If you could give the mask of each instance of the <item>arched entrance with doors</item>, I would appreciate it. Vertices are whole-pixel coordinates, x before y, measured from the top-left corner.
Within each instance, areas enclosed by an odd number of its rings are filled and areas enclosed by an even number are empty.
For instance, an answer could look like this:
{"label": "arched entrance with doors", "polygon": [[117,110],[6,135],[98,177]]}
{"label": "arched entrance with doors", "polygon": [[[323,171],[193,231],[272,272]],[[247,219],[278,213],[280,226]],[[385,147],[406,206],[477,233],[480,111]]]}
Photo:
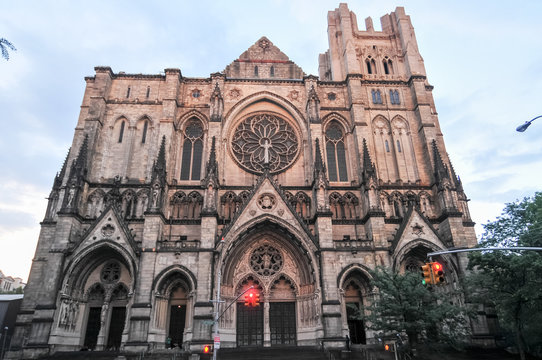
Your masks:
{"label": "arched entrance with doors", "polygon": [[232,346],[240,347],[251,346],[278,346],[315,344],[316,333],[321,325],[319,318],[319,308],[318,281],[315,276],[316,272],[313,268],[313,260],[300,241],[290,232],[276,223],[269,221],[264,221],[248,228],[237,236],[235,241],[230,242],[223,255],[223,278],[221,290],[227,304],[252,285],[260,294],[260,305],[255,307],[245,307],[242,295],[235,306],[226,311],[220,323],[221,337]]}
{"label": "arched entrance with doors", "polygon": [[370,301],[371,296],[370,279],[366,270],[360,265],[352,265],[343,272],[340,287],[343,300],[343,325],[347,329],[347,333],[352,344],[367,344],[367,330],[364,322],[362,318],[364,306],[367,306]]}
{"label": "arched entrance with doors", "polygon": [[128,308],[131,302],[135,264],[129,255],[120,247],[104,242],[82,252],[82,256],[68,266],[67,275],[64,280],[62,290],[59,296],[57,326],[53,334],[67,338],[78,338],[79,347],[87,348],[93,350],[119,350],[126,334],[126,323]]}
{"label": "arched entrance with doors", "polygon": [[[417,273],[421,273],[421,266],[425,263],[430,261],[427,255],[428,253],[443,250],[445,247],[440,247],[429,241],[422,239],[417,239],[408,243],[398,251],[397,251],[393,261],[395,271],[402,273],[409,271]],[[432,261],[440,262],[444,267],[445,285],[452,285],[458,282],[459,266],[456,258],[449,255],[440,255],[432,257]]]}
{"label": "arched entrance with doors", "polygon": [[155,280],[154,293],[154,319],[153,323],[154,331],[160,336],[156,337],[163,340],[162,344],[166,344],[167,347],[177,347],[182,348],[184,343],[191,340],[192,326],[191,316],[193,307],[192,300],[195,287],[195,278],[188,270],[181,266],[177,265],[166,269],[159,274]]}

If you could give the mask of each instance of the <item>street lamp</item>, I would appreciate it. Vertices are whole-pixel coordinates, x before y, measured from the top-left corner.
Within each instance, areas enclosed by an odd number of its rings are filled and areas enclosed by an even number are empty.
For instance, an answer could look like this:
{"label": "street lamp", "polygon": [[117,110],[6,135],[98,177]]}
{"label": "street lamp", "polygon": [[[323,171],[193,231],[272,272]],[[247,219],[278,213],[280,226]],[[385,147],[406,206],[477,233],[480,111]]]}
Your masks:
{"label": "street lamp", "polygon": [[516,131],[520,132],[524,132],[531,124],[533,121],[537,119],[542,117],[542,115],[541,115],[539,116],[538,116],[529,121],[527,121],[523,124],[517,127],[516,130]]}

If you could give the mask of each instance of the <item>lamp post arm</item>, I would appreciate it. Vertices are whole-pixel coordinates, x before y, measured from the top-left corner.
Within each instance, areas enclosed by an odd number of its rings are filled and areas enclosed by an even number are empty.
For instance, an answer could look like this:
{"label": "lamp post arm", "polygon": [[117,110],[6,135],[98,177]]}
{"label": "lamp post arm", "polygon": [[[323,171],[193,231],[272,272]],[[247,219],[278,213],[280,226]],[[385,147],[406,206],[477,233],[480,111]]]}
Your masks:
{"label": "lamp post arm", "polygon": [[542,115],[539,115],[529,121],[527,121],[523,124],[517,127],[516,130],[516,131],[520,132],[524,132],[530,125],[533,121],[537,119],[542,117]]}
{"label": "lamp post arm", "polygon": [[458,253],[464,252],[485,251],[512,251],[525,250],[538,251],[542,251],[542,247],[489,247],[487,248],[479,248],[457,249],[453,249],[434,252],[428,253],[427,256],[428,257],[445,254]]}
{"label": "lamp post arm", "polygon": [[253,285],[249,287],[235,298],[235,299],[230,302],[230,303],[217,318],[216,321],[218,321],[232,305],[243,295],[248,291],[254,288],[254,285]]}

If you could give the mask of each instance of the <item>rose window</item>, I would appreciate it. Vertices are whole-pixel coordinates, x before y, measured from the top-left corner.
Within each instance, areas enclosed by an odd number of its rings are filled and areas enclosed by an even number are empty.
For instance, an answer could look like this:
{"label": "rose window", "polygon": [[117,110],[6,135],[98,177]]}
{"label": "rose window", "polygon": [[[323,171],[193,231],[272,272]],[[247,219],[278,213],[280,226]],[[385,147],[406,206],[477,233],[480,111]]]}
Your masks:
{"label": "rose window", "polygon": [[232,151],[235,159],[242,167],[251,172],[256,173],[262,173],[264,169],[265,164],[268,164],[270,173],[276,173],[284,170],[294,162],[299,150],[299,142],[296,133],[290,124],[277,116],[269,114],[258,114],[249,117],[242,121],[236,128],[231,141]]}
{"label": "rose window", "polygon": [[250,258],[250,265],[253,271],[254,271],[260,275],[265,277],[273,275],[281,269],[283,264],[283,259],[281,253],[275,248],[268,244],[260,246],[254,250]]}
{"label": "rose window", "polygon": [[113,283],[117,282],[120,278],[120,273],[121,271],[120,264],[116,262],[109,262],[102,268],[101,275],[101,280],[105,283]]}

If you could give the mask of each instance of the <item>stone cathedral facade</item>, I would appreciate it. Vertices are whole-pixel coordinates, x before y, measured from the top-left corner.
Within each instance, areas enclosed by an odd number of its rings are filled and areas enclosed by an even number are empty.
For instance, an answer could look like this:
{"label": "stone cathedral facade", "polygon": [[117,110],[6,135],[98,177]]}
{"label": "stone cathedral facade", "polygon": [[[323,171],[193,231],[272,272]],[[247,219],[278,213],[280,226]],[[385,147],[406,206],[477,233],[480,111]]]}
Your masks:
{"label": "stone cathedral facade", "polygon": [[[409,15],[401,7],[381,18],[382,31],[375,31],[370,18],[365,21],[366,30],[359,30],[355,15],[343,4],[328,14],[329,50],[319,56],[319,76],[308,75],[264,36],[224,69],[205,78],[185,77],[178,68],[165,69],[164,74],[150,75],[115,73],[108,67],[95,67],[95,75],[86,78],[86,88],[71,149],[54,182],[17,325],[11,355],[29,357],[60,350],[101,349],[147,350],[165,348],[168,337],[172,344],[194,351],[212,339],[212,322],[217,285],[227,305],[251,285],[261,293],[261,306],[245,308],[242,297],[219,318],[221,347],[296,345],[342,347],[347,334],[354,343],[369,343],[375,335],[350,314],[372,297],[369,270],[381,265],[400,271],[417,270],[429,252],[452,247],[471,247],[477,244],[466,196],[447,155],[432,94]],[[439,257],[446,269],[446,283],[451,287],[463,276],[467,260],[460,256]]]}

